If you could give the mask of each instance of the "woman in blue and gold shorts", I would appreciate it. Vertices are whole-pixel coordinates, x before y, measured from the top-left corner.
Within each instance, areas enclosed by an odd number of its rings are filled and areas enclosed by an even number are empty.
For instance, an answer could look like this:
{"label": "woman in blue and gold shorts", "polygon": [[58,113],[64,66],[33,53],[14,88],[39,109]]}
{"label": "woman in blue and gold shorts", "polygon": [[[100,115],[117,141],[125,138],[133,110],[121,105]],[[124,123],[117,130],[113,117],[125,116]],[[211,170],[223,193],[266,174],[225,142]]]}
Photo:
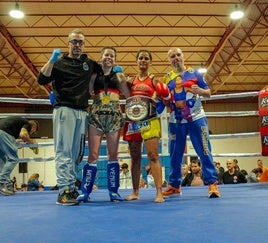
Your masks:
{"label": "woman in blue and gold shorts", "polygon": [[133,191],[130,195],[125,198],[127,200],[135,200],[139,199],[139,184],[141,172],[141,153],[142,141],[144,141],[152,173],[156,187],[156,193],[155,202],[164,202],[164,199],[162,195],[162,170],[159,158],[158,147],[161,134],[160,120],[157,116],[157,100],[156,83],[158,82],[154,77],[154,75],[150,74],[148,70],[152,61],[152,56],[149,50],[139,50],[136,56],[136,61],[140,72],[132,79],[128,81],[130,88],[130,97],[126,99],[126,107],[125,109],[127,121],[124,127],[124,134],[123,139],[127,142],[128,140],[132,163],[131,171],[132,175]]}

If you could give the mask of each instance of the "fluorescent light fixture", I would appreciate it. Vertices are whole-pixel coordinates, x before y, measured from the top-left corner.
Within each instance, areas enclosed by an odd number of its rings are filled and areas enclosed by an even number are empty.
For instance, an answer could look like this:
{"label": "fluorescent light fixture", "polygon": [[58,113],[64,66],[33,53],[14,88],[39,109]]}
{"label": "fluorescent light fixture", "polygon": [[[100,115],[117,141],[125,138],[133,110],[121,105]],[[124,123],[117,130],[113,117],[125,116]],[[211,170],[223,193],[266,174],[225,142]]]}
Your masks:
{"label": "fluorescent light fixture", "polygon": [[237,5],[235,5],[235,11],[233,11],[230,15],[231,19],[235,19],[234,20],[243,18],[244,14],[244,12],[239,9]]}
{"label": "fluorescent light fixture", "polygon": [[17,2],[15,5],[15,9],[11,10],[9,13],[10,16],[17,19],[20,19],[24,17],[24,13],[19,9],[19,5]]}
{"label": "fluorescent light fixture", "polygon": [[207,72],[207,68],[202,64],[204,63],[202,63],[200,68],[198,70],[199,73],[203,74]]}

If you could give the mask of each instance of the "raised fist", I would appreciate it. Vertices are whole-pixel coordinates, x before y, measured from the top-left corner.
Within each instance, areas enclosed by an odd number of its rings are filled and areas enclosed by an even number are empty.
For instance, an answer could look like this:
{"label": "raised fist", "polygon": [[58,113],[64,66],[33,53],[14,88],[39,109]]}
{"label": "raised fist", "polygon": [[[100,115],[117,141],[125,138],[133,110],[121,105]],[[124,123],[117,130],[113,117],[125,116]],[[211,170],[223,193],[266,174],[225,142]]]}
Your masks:
{"label": "raised fist", "polygon": [[51,56],[49,61],[51,62],[49,63],[55,63],[58,59],[58,58],[61,53],[61,49],[54,49]]}
{"label": "raised fist", "polygon": [[114,73],[118,73],[121,72],[122,73],[123,72],[123,68],[121,66],[117,65],[113,67],[113,71]]}
{"label": "raised fist", "polygon": [[158,82],[155,87],[157,96],[162,99],[167,100],[169,100],[171,98],[170,93],[168,86],[164,83],[162,82]]}

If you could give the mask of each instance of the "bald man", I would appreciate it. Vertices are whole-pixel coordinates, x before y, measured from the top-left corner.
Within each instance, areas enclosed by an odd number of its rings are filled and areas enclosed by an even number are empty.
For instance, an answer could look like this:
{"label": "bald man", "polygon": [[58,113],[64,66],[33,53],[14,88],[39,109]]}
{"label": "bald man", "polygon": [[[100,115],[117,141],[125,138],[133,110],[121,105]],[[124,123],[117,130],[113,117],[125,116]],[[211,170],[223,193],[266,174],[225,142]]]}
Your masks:
{"label": "bald man", "polygon": [[210,89],[203,76],[191,67],[185,66],[183,51],[179,48],[171,48],[168,52],[168,59],[171,66],[172,70],[163,77],[163,82],[167,84],[171,93],[172,98],[169,104],[171,111],[169,122],[170,154],[171,172],[169,176],[169,185],[163,193],[164,197],[169,197],[181,194],[181,184],[182,178],[181,171],[181,167],[183,160],[183,155],[185,150],[187,134],[189,135],[194,148],[202,164],[202,170],[205,184],[209,186],[208,198],[213,198],[220,197],[220,193],[217,186],[217,173],[213,162],[213,158],[211,152],[211,147],[209,139],[209,131],[207,121],[200,97],[210,97],[211,93]]}

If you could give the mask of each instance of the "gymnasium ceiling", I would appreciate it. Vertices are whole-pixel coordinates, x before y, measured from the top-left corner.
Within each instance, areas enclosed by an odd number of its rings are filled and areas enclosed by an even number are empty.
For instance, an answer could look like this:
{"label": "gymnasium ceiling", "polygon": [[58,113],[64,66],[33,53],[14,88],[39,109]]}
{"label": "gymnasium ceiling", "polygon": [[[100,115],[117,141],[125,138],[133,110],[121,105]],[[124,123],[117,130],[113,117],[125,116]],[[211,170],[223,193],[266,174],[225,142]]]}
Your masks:
{"label": "gymnasium ceiling", "polygon": [[[153,55],[153,64],[150,71],[160,77],[170,70],[167,60],[167,52],[170,47],[179,47],[183,50],[186,64],[198,68],[202,64],[207,67],[208,71],[205,76],[214,94],[249,92],[258,91],[268,84],[268,19],[267,14],[268,0],[162,0],[102,0],[97,1],[89,0],[40,0],[36,1],[28,0],[13,1],[1,0],[0,5],[0,97],[41,98],[48,98],[48,89],[37,85],[36,77],[39,70],[48,60],[54,48],[60,48],[67,53],[67,35],[72,29],[79,28],[84,31],[86,38],[85,52],[93,59],[99,60],[101,47],[108,45],[114,46],[118,50],[117,63],[123,66],[126,74],[131,76],[137,73],[135,54],[141,48],[151,50]],[[13,19],[7,14],[15,6],[15,2],[19,3],[20,9],[25,12],[25,18],[20,20]],[[245,11],[245,17],[240,20],[233,21],[229,17],[230,12],[234,9],[236,4]]]}

